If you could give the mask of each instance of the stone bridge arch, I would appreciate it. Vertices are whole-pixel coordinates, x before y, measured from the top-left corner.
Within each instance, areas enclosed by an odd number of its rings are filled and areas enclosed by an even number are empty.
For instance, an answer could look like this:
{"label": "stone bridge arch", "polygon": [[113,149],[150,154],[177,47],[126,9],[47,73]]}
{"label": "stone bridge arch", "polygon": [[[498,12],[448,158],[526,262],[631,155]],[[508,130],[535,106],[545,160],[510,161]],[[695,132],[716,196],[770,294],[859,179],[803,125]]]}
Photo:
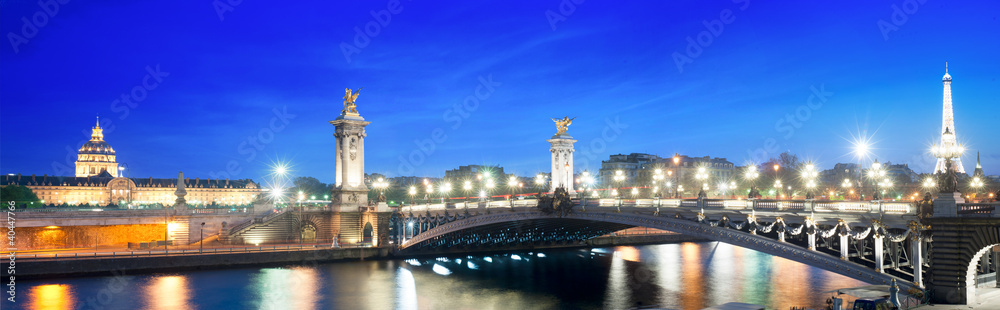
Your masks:
{"label": "stone bridge arch", "polygon": [[933,256],[933,266],[928,277],[929,283],[934,286],[933,295],[934,299],[945,303],[974,305],[978,302],[976,286],[977,262],[995,246],[1000,245],[1000,221],[989,218],[933,218],[928,221],[933,228],[933,238],[930,245]]}

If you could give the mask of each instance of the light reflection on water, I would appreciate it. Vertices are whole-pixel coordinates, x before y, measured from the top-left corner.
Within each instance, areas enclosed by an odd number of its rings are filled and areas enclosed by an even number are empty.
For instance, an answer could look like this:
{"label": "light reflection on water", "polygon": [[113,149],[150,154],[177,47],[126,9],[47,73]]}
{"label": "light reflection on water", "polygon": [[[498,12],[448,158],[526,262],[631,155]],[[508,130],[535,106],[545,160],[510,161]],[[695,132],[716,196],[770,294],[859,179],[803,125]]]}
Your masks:
{"label": "light reflection on water", "polygon": [[336,263],[275,268],[250,268],[132,276],[126,276],[127,286],[107,294],[113,276],[39,281],[21,281],[18,288],[24,295],[11,309],[75,309],[95,301],[105,309],[208,309],[231,308],[256,309],[539,309],[567,308],[576,309],[626,308],[638,305],[659,305],[666,308],[699,309],[732,301],[762,304],[775,309],[787,309],[792,306],[823,307],[828,296],[818,293],[830,289],[865,285],[859,281],[784,259],[722,243],[704,242],[644,246],[514,253],[491,255],[467,255],[443,258],[423,258]]}

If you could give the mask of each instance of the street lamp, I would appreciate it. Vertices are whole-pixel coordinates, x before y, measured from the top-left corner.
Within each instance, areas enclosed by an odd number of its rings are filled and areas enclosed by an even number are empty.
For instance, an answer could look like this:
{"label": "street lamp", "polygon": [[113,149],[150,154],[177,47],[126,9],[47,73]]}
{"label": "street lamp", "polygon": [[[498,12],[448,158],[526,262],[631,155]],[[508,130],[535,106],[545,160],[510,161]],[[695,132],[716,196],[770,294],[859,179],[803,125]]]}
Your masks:
{"label": "street lamp", "polygon": [[759,176],[759,172],[758,172],[756,164],[751,164],[746,167],[746,171],[744,173],[744,178],[750,185],[749,193],[748,197],[752,198],[756,198],[755,191],[756,180]]}
{"label": "street lamp", "polygon": [[440,188],[440,192],[442,195],[441,200],[442,204],[445,204],[445,199],[448,194],[452,189],[452,185],[448,182],[447,182]]}
{"label": "street lamp", "polygon": [[707,190],[708,188],[708,182],[707,184],[709,177],[706,168],[702,166],[703,167],[698,167],[695,177],[698,181],[702,183],[702,190]]}
{"label": "street lamp", "polygon": [[378,203],[383,201],[385,197],[384,195],[384,191],[388,186],[389,185],[387,181],[380,177],[377,181],[373,184],[375,188],[379,190],[379,195],[376,199],[377,204]]}
{"label": "street lamp", "polygon": [[612,193],[614,196],[618,197],[619,205],[621,204],[621,199],[618,195],[618,189],[622,189],[622,185],[626,178],[622,170],[616,170],[615,174],[613,178],[617,185],[617,189],[615,189]]}
{"label": "street lamp", "polygon": [[543,191],[545,182],[545,176],[540,173],[536,175],[535,180],[535,184],[538,189],[539,193],[540,196]]}
{"label": "street lamp", "polygon": [[655,169],[653,178],[654,180],[654,186],[655,188],[652,194],[653,194],[654,198],[658,198],[659,196],[659,186],[660,182],[665,178],[661,169],[657,168],[658,169]]}
{"label": "street lamp", "polygon": [[977,196],[981,188],[985,185],[983,181],[981,180],[979,176],[974,176],[971,181],[970,184],[971,187],[975,188],[975,193]]}
{"label": "street lamp", "polygon": [[818,173],[815,168],[814,164],[810,163],[805,166],[802,172],[802,176],[803,180],[805,180],[804,184],[807,189],[807,199],[811,198],[813,194],[813,190],[817,187],[816,178],[818,177]]}
{"label": "street lamp", "polygon": [[409,189],[408,193],[411,199],[411,206],[414,205],[414,198],[417,193],[416,187],[411,185],[409,188]]}
{"label": "street lamp", "polygon": [[205,223],[206,222],[201,222],[200,227],[200,233],[199,240],[200,238],[199,245],[199,254],[202,254],[203,252],[203,246],[204,240],[203,235],[203,231]]}
{"label": "street lamp", "polygon": [[882,192],[887,185],[891,185],[890,181],[886,177],[886,172],[882,164],[876,159],[873,163],[871,168],[868,173],[868,177],[873,180],[871,181],[875,186],[875,192],[876,196],[872,198],[876,200],[882,200],[884,194]]}
{"label": "street lamp", "polygon": [[510,191],[510,194],[508,198],[511,202],[511,206],[513,209],[513,203],[515,190],[518,188],[518,183],[519,183],[516,177],[514,176],[510,176],[507,184]]}
{"label": "street lamp", "polygon": [[[680,193],[682,189],[681,183],[679,179],[680,177],[680,172],[679,168],[680,158],[676,152],[672,159],[674,166],[674,170],[677,170],[677,174],[674,179],[674,183],[678,186],[675,190],[675,198],[682,198]],[[673,171],[668,171],[668,175],[673,174]]]}
{"label": "street lamp", "polygon": [[928,177],[923,181],[922,186],[929,192],[932,188],[936,187],[936,183],[932,177]]}
{"label": "street lamp", "polygon": [[775,199],[778,199],[778,194],[779,196],[782,187],[782,183],[780,179],[779,179],[777,180],[776,180],[774,185],[775,193]]}
{"label": "street lamp", "polygon": [[853,192],[852,188],[851,190],[852,184],[852,183],[849,178],[845,178],[841,185],[844,188],[845,192],[845,196],[847,196],[847,192],[849,189],[852,194]]}
{"label": "street lamp", "polygon": [[465,194],[465,206],[467,209],[468,200],[468,196],[469,196],[472,189],[471,181],[467,180],[463,182],[463,190]]}

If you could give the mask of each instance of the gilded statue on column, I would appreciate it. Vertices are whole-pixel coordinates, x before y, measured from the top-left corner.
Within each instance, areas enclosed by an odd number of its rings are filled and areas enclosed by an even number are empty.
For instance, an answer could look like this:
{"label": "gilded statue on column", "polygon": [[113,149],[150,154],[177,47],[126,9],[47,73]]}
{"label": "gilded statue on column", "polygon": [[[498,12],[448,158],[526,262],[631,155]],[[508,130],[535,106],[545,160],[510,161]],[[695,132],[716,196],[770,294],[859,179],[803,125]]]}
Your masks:
{"label": "gilded statue on column", "polygon": [[572,124],[572,122],[575,118],[575,117],[571,119],[567,116],[562,119],[557,119],[553,118],[552,120],[556,123],[557,128],[557,132],[556,135],[565,134],[568,129],[568,126]]}
{"label": "gilded statue on column", "polygon": [[346,93],[344,97],[344,109],[342,110],[342,114],[350,114],[357,115],[358,113],[355,102],[359,94],[362,87],[352,94],[352,90],[350,88],[346,88]]}

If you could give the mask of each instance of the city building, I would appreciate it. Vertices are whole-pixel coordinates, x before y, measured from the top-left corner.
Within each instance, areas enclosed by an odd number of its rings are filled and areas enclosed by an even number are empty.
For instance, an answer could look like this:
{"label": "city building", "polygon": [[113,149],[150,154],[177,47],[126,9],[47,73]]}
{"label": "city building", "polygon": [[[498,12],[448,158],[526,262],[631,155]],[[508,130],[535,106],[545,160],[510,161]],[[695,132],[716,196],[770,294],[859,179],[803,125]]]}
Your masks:
{"label": "city building", "polygon": [[892,181],[895,183],[908,183],[919,182],[919,174],[910,169],[907,164],[893,164],[890,162],[886,162],[884,166],[886,170],[886,174],[890,176]]}
{"label": "city building", "polygon": [[664,182],[674,180],[681,180],[681,182],[694,177],[699,168],[704,168],[710,183],[715,183],[720,180],[731,181],[736,175],[736,166],[725,158],[705,156],[701,157],[692,157],[684,155],[676,155],[672,157],[665,158],[654,155],[639,153],[633,153],[626,155],[611,155],[608,161],[602,161],[601,168],[598,173],[598,182],[604,186],[616,184],[614,177],[620,170],[625,177],[624,183],[640,185],[650,184],[654,181],[657,168],[664,177]]}
{"label": "city building", "polygon": [[824,184],[841,186],[845,179],[850,180],[853,184],[858,181],[858,179],[861,175],[861,171],[860,166],[856,163],[836,163],[833,169],[823,170],[820,174],[820,180],[821,184]]}
{"label": "city building", "polygon": [[[92,128],[92,138],[80,148],[76,165],[76,176],[68,177],[64,176],[6,175],[0,178],[0,186],[13,185],[21,185],[31,189],[44,205],[77,205],[81,204],[98,205],[114,204],[121,207],[158,204],[171,205],[175,202],[176,178],[127,178],[121,176],[113,148],[104,140],[103,131],[99,124]],[[247,205],[256,199],[261,191],[260,186],[249,179],[234,180],[187,178],[185,182],[187,193],[187,202],[190,206],[207,205]]]}
{"label": "city building", "polygon": [[96,125],[92,129],[91,139],[82,145],[78,153],[78,157],[75,163],[76,169],[76,177],[86,177],[99,175],[104,172],[110,175],[119,176],[118,166],[114,149],[108,143],[103,140],[103,130],[100,126],[98,117]]}

